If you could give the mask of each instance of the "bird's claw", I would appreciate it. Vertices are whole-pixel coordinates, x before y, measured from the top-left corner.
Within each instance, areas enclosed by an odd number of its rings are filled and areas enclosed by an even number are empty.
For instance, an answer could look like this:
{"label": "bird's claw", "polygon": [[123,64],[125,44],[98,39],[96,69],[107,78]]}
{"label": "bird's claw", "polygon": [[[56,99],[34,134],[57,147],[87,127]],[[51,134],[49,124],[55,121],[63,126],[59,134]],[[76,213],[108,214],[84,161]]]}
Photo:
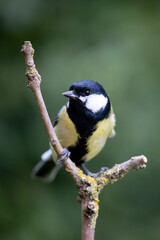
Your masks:
{"label": "bird's claw", "polygon": [[94,178],[97,178],[101,176],[102,175],[104,175],[104,172],[110,168],[104,167],[102,168],[101,168],[99,172],[95,173],[90,172],[89,174],[88,172],[88,175]]}
{"label": "bird's claw", "polygon": [[97,172],[97,177],[99,177],[104,174],[104,172],[108,170],[110,168],[106,167],[102,167],[98,173]]}
{"label": "bird's claw", "polygon": [[96,178],[99,177],[104,174],[105,171],[109,169],[108,167],[102,167],[99,172],[95,173],[91,173],[90,171],[89,176]]}
{"label": "bird's claw", "polygon": [[100,169],[100,173],[104,173],[106,171],[110,169],[107,167],[103,167]]}
{"label": "bird's claw", "polygon": [[104,174],[105,171],[109,169],[108,167],[102,167],[99,172],[95,173],[90,172],[86,167],[84,163],[81,165],[82,170],[86,173],[84,174],[86,174],[91,177],[95,178],[99,177]]}
{"label": "bird's claw", "polygon": [[68,159],[71,153],[65,148],[64,149],[63,153],[59,155],[59,157],[57,161],[57,165],[64,163],[62,162]]}

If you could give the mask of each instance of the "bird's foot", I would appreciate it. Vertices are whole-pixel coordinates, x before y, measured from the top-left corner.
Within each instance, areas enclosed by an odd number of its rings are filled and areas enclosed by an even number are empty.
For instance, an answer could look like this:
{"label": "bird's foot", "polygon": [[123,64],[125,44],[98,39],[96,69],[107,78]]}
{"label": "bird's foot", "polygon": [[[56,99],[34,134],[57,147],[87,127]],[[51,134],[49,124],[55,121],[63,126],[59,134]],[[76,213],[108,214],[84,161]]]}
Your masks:
{"label": "bird's foot", "polygon": [[101,168],[99,173],[102,174],[106,171],[110,169],[107,167],[103,167]]}
{"label": "bird's foot", "polygon": [[105,171],[109,169],[108,167],[102,167],[99,172],[95,173],[91,173],[91,171],[89,175],[92,177],[96,178],[99,177],[104,174]]}
{"label": "bird's foot", "polygon": [[101,176],[99,175],[105,174],[103,173],[110,168],[107,167],[102,167],[99,172],[95,173],[90,172],[87,168],[84,163],[81,165],[82,170],[85,172],[86,175],[96,178]]}
{"label": "bird's foot", "polygon": [[63,153],[59,155],[59,157],[57,161],[57,165],[64,163],[62,162],[64,161],[69,158],[69,157],[71,153],[65,148],[64,149]]}
{"label": "bird's foot", "polygon": [[105,171],[109,170],[109,168],[107,167],[102,167],[98,173],[98,177],[101,175],[103,175]]}

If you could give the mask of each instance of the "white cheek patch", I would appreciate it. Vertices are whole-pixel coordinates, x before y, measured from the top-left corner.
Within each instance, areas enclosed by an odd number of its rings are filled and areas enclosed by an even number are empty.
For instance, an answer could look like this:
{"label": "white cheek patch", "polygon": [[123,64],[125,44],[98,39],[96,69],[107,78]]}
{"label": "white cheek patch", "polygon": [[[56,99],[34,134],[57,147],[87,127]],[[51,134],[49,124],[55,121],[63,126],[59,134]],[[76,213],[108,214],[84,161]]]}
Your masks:
{"label": "white cheek patch", "polygon": [[87,108],[93,112],[95,113],[99,111],[100,110],[105,108],[108,102],[107,96],[106,98],[104,95],[100,94],[93,94],[88,96],[82,97],[81,95],[80,100],[84,103],[85,103],[86,108]]}

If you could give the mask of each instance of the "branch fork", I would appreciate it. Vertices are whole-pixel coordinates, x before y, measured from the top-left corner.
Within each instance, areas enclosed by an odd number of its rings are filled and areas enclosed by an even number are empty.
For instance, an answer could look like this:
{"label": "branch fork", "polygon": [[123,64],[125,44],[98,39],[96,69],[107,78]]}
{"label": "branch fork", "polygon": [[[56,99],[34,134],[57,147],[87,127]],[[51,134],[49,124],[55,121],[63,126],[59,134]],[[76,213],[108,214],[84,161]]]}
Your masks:
{"label": "branch fork", "polygon": [[[82,170],[77,167],[71,160],[68,156],[61,160],[67,172],[69,172],[73,179],[78,189],[79,194],[77,200],[81,202],[82,216],[82,240],[93,240],[95,231],[96,221],[98,216],[99,204],[99,195],[104,186],[108,184],[113,183],[120,179],[124,177],[126,173],[133,169],[143,169],[146,167],[147,159],[144,155],[140,155],[142,156],[133,157],[129,160],[120,164],[116,164],[110,169],[106,169],[102,172],[95,178],[90,176],[85,175]],[[26,71],[26,75],[28,79],[28,83],[27,85],[33,92],[37,102],[41,116],[49,138],[50,143],[55,150],[58,156],[62,156],[64,154],[64,150],[59,141],[55,133],[50,119],[47,110],[41,93],[40,86],[42,79],[35,66],[33,56],[34,58],[34,50],[30,41],[25,41],[21,51],[25,54]]]}

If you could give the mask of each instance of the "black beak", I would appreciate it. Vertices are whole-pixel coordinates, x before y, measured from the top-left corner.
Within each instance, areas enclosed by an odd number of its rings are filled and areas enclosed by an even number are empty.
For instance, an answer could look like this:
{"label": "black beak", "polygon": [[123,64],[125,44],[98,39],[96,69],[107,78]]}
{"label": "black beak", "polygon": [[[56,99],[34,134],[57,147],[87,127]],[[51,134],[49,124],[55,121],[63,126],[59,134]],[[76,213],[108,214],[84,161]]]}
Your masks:
{"label": "black beak", "polygon": [[78,99],[78,96],[73,92],[75,91],[70,90],[72,91],[68,91],[61,94],[64,96],[72,99]]}

